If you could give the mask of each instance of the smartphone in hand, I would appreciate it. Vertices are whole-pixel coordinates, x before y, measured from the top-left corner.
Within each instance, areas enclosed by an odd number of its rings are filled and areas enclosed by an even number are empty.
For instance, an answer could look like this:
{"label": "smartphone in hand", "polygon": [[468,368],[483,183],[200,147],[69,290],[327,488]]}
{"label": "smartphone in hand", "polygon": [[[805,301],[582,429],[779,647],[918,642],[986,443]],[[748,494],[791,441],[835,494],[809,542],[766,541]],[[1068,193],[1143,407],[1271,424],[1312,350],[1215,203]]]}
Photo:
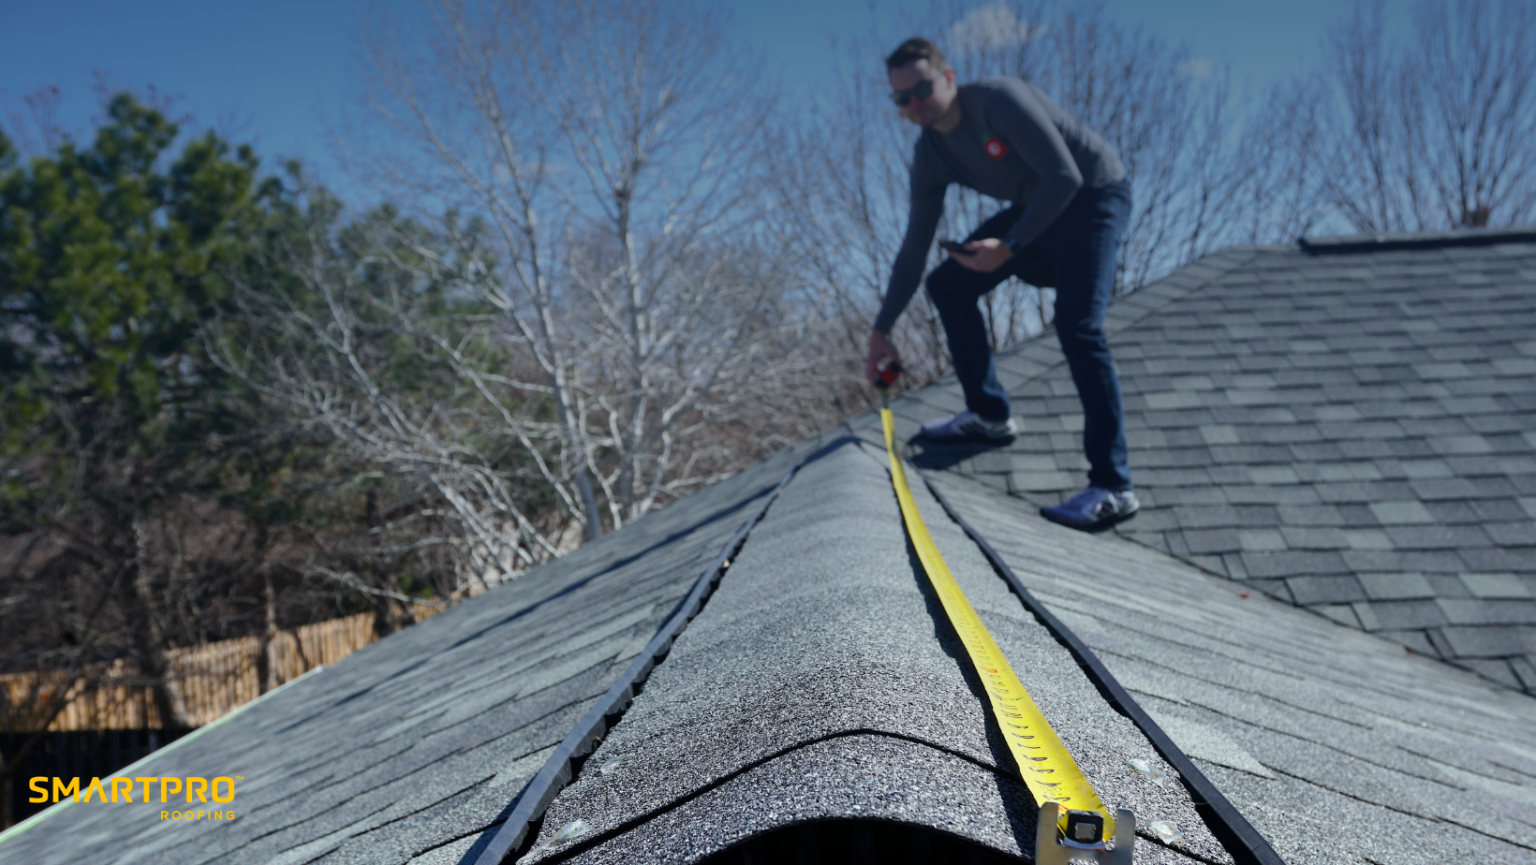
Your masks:
{"label": "smartphone in hand", "polygon": [[974,253],[966,249],[963,242],[950,240],[941,240],[938,245],[947,252],[969,255]]}

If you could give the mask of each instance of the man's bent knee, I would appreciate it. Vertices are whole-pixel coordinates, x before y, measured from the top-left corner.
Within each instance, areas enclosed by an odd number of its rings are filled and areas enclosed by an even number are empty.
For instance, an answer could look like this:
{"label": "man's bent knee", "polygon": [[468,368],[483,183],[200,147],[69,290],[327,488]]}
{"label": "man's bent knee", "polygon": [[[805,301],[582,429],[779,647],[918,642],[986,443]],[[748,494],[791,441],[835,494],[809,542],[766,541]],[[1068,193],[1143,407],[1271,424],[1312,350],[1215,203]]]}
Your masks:
{"label": "man's bent knee", "polygon": [[929,273],[924,279],[924,286],[930,298],[936,306],[942,306],[955,299],[957,292],[955,274],[945,274],[946,265],[942,265]]}
{"label": "man's bent knee", "polygon": [[1058,330],[1059,340],[1064,353],[1067,357],[1109,354],[1109,348],[1106,335],[1101,329],[1081,330]]}
{"label": "man's bent knee", "polygon": [[952,261],[946,261],[928,274],[924,281],[925,287],[935,306],[942,310],[946,307],[962,307],[975,304],[980,295],[989,290],[976,285],[976,279],[985,276],[969,271]]}

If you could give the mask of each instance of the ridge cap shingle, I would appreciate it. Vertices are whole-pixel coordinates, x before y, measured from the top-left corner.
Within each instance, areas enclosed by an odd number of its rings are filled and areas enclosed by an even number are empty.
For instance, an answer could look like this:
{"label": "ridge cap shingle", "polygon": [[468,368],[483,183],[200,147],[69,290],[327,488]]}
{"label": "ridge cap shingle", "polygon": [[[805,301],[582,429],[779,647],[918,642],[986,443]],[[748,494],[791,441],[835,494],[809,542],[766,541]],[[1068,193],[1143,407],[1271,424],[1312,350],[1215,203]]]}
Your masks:
{"label": "ridge cap shingle", "polygon": [[1471,228],[1432,232],[1371,232],[1347,235],[1334,235],[1311,238],[1304,236],[1298,238],[1296,244],[1302,251],[1312,254],[1347,253],[1404,249],[1428,249],[1452,246],[1473,246],[1509,243],[1536,243],[1536,225],[1501,229]]}

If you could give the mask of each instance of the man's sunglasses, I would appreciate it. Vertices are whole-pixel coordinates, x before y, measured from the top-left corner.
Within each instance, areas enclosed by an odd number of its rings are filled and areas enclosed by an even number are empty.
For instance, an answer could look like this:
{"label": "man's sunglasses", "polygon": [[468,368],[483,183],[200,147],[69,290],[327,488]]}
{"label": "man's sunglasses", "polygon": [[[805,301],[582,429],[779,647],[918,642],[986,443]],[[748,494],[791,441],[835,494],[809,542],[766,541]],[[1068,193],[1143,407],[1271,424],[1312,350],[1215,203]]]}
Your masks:
{"label": "man's sunglasses", "polygon": [[889,95],[897,107],[905,107],[914,99],[925,99],[932,95],[935,80],[944,73],[941,72],[930,78],[921,81],[913,87],[906,90],[894,91]]}

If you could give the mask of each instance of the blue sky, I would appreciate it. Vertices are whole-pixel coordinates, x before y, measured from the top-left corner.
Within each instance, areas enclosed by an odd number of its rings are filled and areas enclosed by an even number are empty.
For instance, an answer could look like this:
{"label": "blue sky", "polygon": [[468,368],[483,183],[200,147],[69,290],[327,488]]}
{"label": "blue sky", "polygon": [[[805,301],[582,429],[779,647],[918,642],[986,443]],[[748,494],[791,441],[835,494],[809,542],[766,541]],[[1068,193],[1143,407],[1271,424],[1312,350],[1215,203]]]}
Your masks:
{"label": "blue sky", "polygon": [[[326,145],[326,127],[357,92],[351,66],[361,0],[268,0],[256,4],[187,0],[0,0],[0,120],[22,111],[21,96],[46,85],[58,85],[64,93],[62,119],[69,128],[85,129],[98,109],[93,94],[94,73],[103,73],[110,86],[140,90],[150,86],[180,98],[179,106],[201,126],[213,125],[243,141],[254,141],[269,164],[275,156],[297,156],[314,165],[325,182],[343,187]],[[1141,25],[1169,42],[1186,45],[1194,57],[1230,62],[1237,78],[1259,84],[1296,72],[1316,57],[1319,38],[1346,8],[1336,0],[1293,0],[1287,3],[1241,0],[1105,0],[1110,15],[1124,24]],[[834,74],[829,46],[832,39],[857,40],[875,32],[898,40],[908,34],[901,23],[903,12],[927,6],[926,0],[718,0],[732,8],[734,36],[764,59],[768,71],[779,71],[791,92],[806,93]],[[377,0],[387,7],[410,16],[416,0]],[[1387,0],[1389,17],[1405,19],[1409,0]],[[981,8],[988,2],[972,2],[962,8]]]}

